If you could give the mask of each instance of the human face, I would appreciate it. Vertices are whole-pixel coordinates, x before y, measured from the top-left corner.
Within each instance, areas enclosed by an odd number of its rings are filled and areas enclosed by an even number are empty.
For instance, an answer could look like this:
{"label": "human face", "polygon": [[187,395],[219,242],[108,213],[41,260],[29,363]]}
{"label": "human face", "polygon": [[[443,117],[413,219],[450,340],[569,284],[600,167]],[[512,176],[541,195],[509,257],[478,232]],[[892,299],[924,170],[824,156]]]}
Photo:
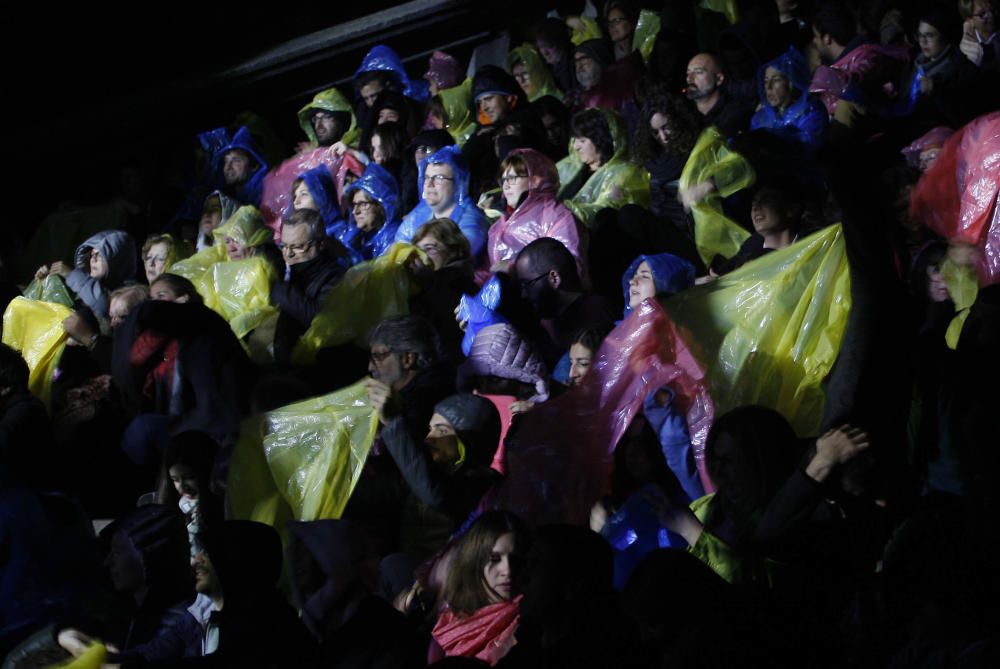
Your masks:
{"label": "human face", "polygon": [[669,149],[671,140],[672,129],[669,120],[664,114],[657,112],[650,117],[650,130],[655,140],[665,149]]}
{"label": "human face", "polygon": [[419,166],[420,162],[434,153],[438,148],[428,145],[418,145],[414,152],[414,163]]}
{"label": "human face", "polygon": [[569,352],[570,367],[569,374],[569,385],[574,386],[578,385],[590,370],[593,356],[593,351],[580,343],[575,343],[570,347]]}
{"label": "human face", "polygon": [[510,107],[509,101],[507,97],[499,94],[488,94],[480,97],[477,101],[478,108],[489,119],[491,123],[495,123],[507,113]]}
{"label": "human face", "polygon": [[178,463],[171,466],[168,470],[168,475],[172,484],[179,495],[193,499],[197,499],[199,493],[197,477],[193,468],[185,464]]}
{"label": "human face", "polygon": [[293,210],[308,209],[318,211],[318,208],[306,183],[303,180],[295,189],[293,193]]}
{"label": "human face", "polygon": [[514,575],[511,565],[511,560],[515,547],[514,534],[509,532],[500,536],[495,543],[483,571],[483,578],[490,604],[511,600],[513,596],[513,579]]}
{"label": "human face", "polygon": [[927,288],[927,296],[931,301],[939,303],[950,299],[950,294],[939,266],[929,265],[926,270],[928,279]]}
{"label": "human face", "polygon": [[318,111],[313,114],[311,121],[318,143],[322,146],[333,144],[341,135],[339,124],[335,115],[327,112]]}
{"label": "human face", "polygon": [[371,81],[360,88],[360,95],[367,107],[372,108],[377,97],[383,90],[383,86],[381,82],[377,81]]}
{"label": "human face", "polygon": [[379,112],[377,121],[377,125],[388,122],[399,122],[401,119],[400,113],[394,109],[383,108]]}
{"label": "human face", "polygon": [[127,318],[129,311],[127,301],[120,297],[115,297],[111,299],[109,306],[109,314],[110,324],[112,328],[118,327]]}
{"label": "human face", "polygon": [[512,75],[518,83],[526,96],[530,98],[534,91],[534,87],[528,67],[522,62],[518,62],[512,69]]}
{"label": "human face", "polygon": [[169,248],[167,244],[163,242],[159,242],[150,246],[144,259],[144,265],[147,282],[152,283],[158,276],[164,272],[169,252]]}
{"label": "human face", "polygon": [[699,54],[689,62],[686,73],[687,90],[686,94],[689,99],[698,100],[711,96],[722,83],[722,77],[713,59],[705,54]]}
{"label": "human face", "polygon": [[602,72],[601,66],[596,60],[581,52],[574,53],[574,61],[576,77],[579,84],[585,91],[597,85],[600,80]]}
{"label": "human face", "polygon": [[550,65],[556,65],[561,59],[561,52],[556,46],[544,41],[540,40],[536,42],[536,46],[543,59]]}
{"label": "human face", "polygon": [[814,26],[813,29],[813,43],[816,47],[822,63],[831,63],[836,55],[835,50],[836,48],[831,37],[820,33]]}
{"label": "human face", "polygon": [[627,18],[622,10],[615,8],[607,14],[608,33],[612,42],[618,42],[622,40],[627,39],[631,36],[633,28],[632,22]]}
{"label": "human face", "polygon": [[596,147],[592,141],[585,137],[573,137],[573,147],[581,161],[593,170],[595,170],[601,165],[601,157]]}
{"label": "human face", "polygon": [[454,204],[455,188],[454,171],[449,164],[439,163],[441,164],[428,164],[425,171],[422,195],[424,200],[434,212],[446,210]]}
{"label": "human face", "polygon": [[446,418],[436,413],[431,416],[429,424],[429,430],[424,442],[432,461],[437,464],[448,466],[455,464],[459,457],[459,453],[457,444],[458,438],[453,426]]}
{"label": "human face", "polygon": [[508,168],[501,177],[501,185],[504,196],[508,206],[515,207],[518,205],[523,194],[528,191],[528,183],[529,179],[527,175],[518,173],[512,168]]}
{"label": "human face", "polygon": [[558,292],[554,286],[551,272],[539,272],[531,267],[527,259],[519,256],[515,264],[515,270],[520,287],[522,297],[530,304],[538,317],[544,319],[554,317],[558,310]]}
{"label": "human face", "polygon": [[921,172],[925,172],[934,164],[941,152],[941,147],[932,147],[921,151],[918,158],[919,164],[919,168]]}
{"label": "human face", "polygon": [[792,101],[792,92],[790,84],[787,77],[780,71],[772,67],[768,67],[765,71],[763,80],[766,100],[769,105],[781,111],[783,111]]}
{"label": "human face", "polygon": [[981,38],[987,38],[993,34],[995,30],[995,21],[993,11],[989,2],[985,0],[974,0],[973,5],[973,10],[970,19],[973,28]]}
{"label": "human face", "polygon": [[221,224],[222,220],[222,211],[221,204],[218,197],[214,197],[206,202],[200,222],[201,230],[203,234],[210,236],[213,230]]}
{"label": "human face", "polygon": [[354,218],[356,224],[361,231],[367,233],[378,229],[381,225],[380,206],[364,190],[358,190],[354,192],[351,200]]}
{"label": "human face", "polygon": [[165,281],[161,281],[152,283],[150,290],[150,295],[152,300],[173,302],[180,303],[186,303],[189,299],[187,295],[180,296],[174,291],[170,287]]}
{"label": "human face", "polygon": [[388,385],[395,391],[401,390],[408,382],[413,375],[407,367],[402,355],[395,352],[381,342],[375,342],[371,345],[368,370],[372,378]]}
{"label": "human face", "polygon": [[108,569],[114,589],[120,592],[134,592],[140,589],[145,583],[145,568],[142,555],[126,532],[118,531],[112,536],[109,553],[103,565]]}
{"label": "human face", "polygon": [[251,257],[253,254],[252,249],[241,244],[237,240],[225,235],[224,240],[225,247],[230,260],[239,260]]}
{"label": "human face", "polygon": [[654,297],[656,293],[655,283],[651,269],[647,262],[643,261],[637,267],[629,283],[629,307],[633,309],[639,306],[643,300]]}
{"label": "human face", "polygon": [[309,226],[304,224],[292,225],[284,224],[281,228],[281,251],[286,264],[290,266],[306,262],[316,258],[320,252],[320,245],[318,241],[310,239]]}
{"label": "human face", "polygon": [[227,152],[224,156],[223,175],[226,184],[230,186],[239,185],[245,183],[250,177],[250,170],[251,158],[247,153],[241,150],[234,150]]}
{"label": "human face", "polygon": [[756,198],[752,201],[751,210],[751,217],[754,228],[758,233],[763,234],[774,231],[779,230],[781,226],[781,222],[778,214],[772,206],[761,202]]}
{"label": "human face", "polygon": [[938,29],[931,25],[925,22],[918,23],[917,39],[919,47],[923,56],[928,59],[933,59],[940,55],[946,47],[946,43]]}
{"label": "human face", "polygon": [[427,234],[414,244],[426,253],[432,262],[434,271],[441,269],[450,262],[452,257],[448,250],[438,238],[431,234]]}
{"label": "human face", "polygon": [[222,590],[216,571],[206,552],[202,550],[195,557],[192,562],[192,565],[195,578],[195,591],[202,594],[209,596],[221,594]]}
{"label": "human face", "polygon": [[96,249],[92,249],[90,255],[89,262],[90,274],[91,278],[98,279],[103,279],[108,275],[109,267],[106,258]]}
{"label": "human face", "polygon": [[382,139],[378,134],[374,134],[371,138],[371,149],[372,159],[376,164],[384,166],[387,160],[385,152],[383,149]]}

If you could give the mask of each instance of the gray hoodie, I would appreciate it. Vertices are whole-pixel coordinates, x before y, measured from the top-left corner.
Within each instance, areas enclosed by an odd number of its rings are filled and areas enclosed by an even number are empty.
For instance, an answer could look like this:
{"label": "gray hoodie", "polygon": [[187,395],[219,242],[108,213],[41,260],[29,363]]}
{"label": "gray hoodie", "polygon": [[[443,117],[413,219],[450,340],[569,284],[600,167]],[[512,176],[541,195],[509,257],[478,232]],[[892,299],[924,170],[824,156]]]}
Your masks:
{"label": "gray hoodie", "polygon": [[[107,319],[109,312],[109,297],[110,291],[123,285],[126,281],[134,279],[137,267],[136,258],[136,247],[130,235],[124,231],[110,230],[95,234],[78,247],[75,254],[75,268],[66,279],[66,283],[99,318]],[[90,252],[95,249],[100,252],[107,261],[109,268],[107,276],[100,280],[90,278]]]}

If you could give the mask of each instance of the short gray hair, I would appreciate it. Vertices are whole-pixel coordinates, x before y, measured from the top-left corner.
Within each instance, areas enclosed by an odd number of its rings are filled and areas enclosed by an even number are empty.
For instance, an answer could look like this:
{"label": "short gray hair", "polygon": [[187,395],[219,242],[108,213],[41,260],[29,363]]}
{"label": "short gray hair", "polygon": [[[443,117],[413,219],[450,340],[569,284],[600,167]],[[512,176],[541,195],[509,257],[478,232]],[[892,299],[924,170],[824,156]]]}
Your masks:
{"label": "short gray hair", "polygon": [[383,344],[393,352],[399,354],[414,353],[417,359],[416,364],[416,369],[425,369],[438,361],[438,337],[436,332],[426,319],[417,315],[392,316],[381,321],[372,332],[368,339],[371,346],[377,343]]}
{"label": "short gray hair", "polygon": [[320,241],[326,239],[326,231],[325,224],[320,215],[317,211],[310,209],[298,209],[289,214],[282,219],[281,226],[294,225],[304,225],[308,226],[310,241]]}

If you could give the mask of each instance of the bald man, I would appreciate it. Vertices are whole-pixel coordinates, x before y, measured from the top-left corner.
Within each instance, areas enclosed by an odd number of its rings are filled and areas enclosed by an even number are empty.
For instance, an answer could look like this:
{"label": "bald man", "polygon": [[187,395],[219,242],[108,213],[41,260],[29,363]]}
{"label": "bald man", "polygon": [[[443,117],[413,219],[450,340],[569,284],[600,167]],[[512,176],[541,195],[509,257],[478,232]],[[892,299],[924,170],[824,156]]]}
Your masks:
{"label": "bald man", "polygon": [[731,137],[749,128],[749,124],[755,105],[750,101],[743,100],[730,95],[725,86],[725,76],[720,61],[715,55],[708,53],[698,53],[688,64],[686,77],[687,83],[686,94],[695,104],[699,112],[703,117],[705,126],[716,126],[727,137]]}

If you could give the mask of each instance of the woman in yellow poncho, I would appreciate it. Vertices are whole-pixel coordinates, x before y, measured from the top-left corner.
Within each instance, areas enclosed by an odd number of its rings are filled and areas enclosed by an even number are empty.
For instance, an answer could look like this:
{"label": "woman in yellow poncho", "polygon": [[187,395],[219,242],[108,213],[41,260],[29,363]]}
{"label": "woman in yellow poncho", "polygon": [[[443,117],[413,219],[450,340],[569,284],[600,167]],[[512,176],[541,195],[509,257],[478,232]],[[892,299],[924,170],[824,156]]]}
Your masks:
{"label": "woman in yellow poncho", "polygon": [[562,186],[559,197],[581,222],[590,227],[599,211],[608,208],[619,209],[624,205],[634,203],[646,207],[649,201],[649,178],[645,170],[629,162],[627,133],[624,122],[616,112],[603,109],[587,109],[575,114],[571,121],[573,140],[571,153],[557,165]]}
{"label": "woman in yellow poncho", "polygon": [[507,57],[507,68],[524,92],[530,103],[547,95],[563,101],[564,95],[556,86],[552,75],[534,46],[528,44],[524,44],[511,50]]}

